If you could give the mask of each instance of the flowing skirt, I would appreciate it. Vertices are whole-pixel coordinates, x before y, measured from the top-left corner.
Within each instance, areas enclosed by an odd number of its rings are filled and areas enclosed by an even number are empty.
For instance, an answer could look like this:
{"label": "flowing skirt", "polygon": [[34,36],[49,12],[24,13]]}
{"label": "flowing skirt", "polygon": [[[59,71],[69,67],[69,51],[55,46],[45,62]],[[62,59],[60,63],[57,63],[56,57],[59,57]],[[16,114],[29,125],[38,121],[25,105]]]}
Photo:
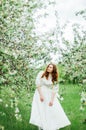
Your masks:
{"label": "flowing skirt", "polygon": [[33,98],[32,104],[31,115],[29,123],[37,126],[42,128],[44,130],[56,130],[69,125],[71,124],[64,111],[60,103],[59,102],[58,98],[57,98],[55,94],[55,96],[53,104],[53,106],[49,106],[50,99],[51,99],[52,90],[46,87],[47,86],[43,86],[41,87],[42,91],[42,92],[44,96],[44,100],[42,103],[40,100],[39,93],[37,89],[35,91]]}

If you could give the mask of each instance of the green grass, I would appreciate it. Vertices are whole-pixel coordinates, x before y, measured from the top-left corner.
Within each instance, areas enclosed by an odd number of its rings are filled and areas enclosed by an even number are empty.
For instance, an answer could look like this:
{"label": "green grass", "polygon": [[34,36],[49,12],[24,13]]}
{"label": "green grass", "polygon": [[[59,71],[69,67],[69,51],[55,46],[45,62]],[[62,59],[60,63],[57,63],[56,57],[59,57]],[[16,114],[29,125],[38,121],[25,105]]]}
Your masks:
{"label": "green grass", "polygon": [[86,130],[86,124],[83,124],[83,121],[86,117],[86,108],[85,111],[81,111],[80,108],[80,104],[81,106],[80,101],[81,96],[80,98],[81,89],[80,86],[76,85],[74,85],[68,84],[70,85],[66,84],[68,85],[63,86],[65,85],[61,86],[61,89],[64,89],[64,91],[63,95],[64,99],[61,103],[65,111],[71,122],[71,126],[69,126],[65,128],[61,129],[62,130],[69,130],[67,129],[72,130]]}
{"label": "green grass", "polygon": [[[60,129],[61,130],[86,130],[86,123],[84,124],[83,125],[83,121],[86,117],[86,109],[83,111],[80,110],[80,99],[81,87],[77,85],[68,84],[62,85],[61,83],[60,88],[60,92],[63,96],[64,100],[60,102],[64,110],[68,117],[71,122],[71,126],[68,126],[64,128]],[[2,116],[0,118],[0,125],[4,126],[5,128],[5,130],[38,130],[37,126],[36,126],[29,124],[30,115],[31,111],[31,105],[33,97],[33,94],[35,93],[30,93],[29,97],[27,97],[27,91],[22,89],[22,91],[20,93],[19,102],[18,107],[19,105],[20,112],[22,116],[22,122],[16,120],[15,116],[14,115],[14,110],[9,107],[5,108],[3,102],[0,108],[0,111],[2,111],[6,114]],[[10,90],[8,93],[8,98],[7,96],[4,100],[9,102],[10,96],[9,98]],[[5,97],[5,93],[6,89],[5,88],[5,92],[3,88],[3,92],[2,90],[1,94],[4,94],[3,98]]]}

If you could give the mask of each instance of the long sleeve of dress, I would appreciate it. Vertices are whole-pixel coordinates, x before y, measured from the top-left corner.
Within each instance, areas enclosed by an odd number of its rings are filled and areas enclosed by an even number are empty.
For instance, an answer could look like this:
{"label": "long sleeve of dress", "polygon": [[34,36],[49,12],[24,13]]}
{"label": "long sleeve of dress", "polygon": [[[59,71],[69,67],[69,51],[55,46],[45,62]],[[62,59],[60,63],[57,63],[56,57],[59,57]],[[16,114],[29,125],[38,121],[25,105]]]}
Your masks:
{"label": "long sleeve of dress", "polygon": [[54,85],[52,91],[56,93],[57,98],[60,98],[59,91],[59,84],[55,84],[57,85]]}
{"label": "long sleeve of dress", "polygon": [[41,77],[43,73],[43,71],[40,71],[37,76],[36,78],[35,85],[36,83],[36,87],[40,87],[41,85]]}

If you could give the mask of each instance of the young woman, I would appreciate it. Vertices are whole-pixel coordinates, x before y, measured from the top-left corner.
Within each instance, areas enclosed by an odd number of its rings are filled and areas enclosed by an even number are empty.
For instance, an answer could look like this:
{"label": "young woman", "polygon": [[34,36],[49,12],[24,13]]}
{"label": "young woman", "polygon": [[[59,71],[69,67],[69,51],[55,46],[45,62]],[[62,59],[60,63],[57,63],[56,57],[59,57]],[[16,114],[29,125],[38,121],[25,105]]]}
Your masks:
{"label": "young woman", "polygon": [[57,95],[59,87],[58,86],[58,74],[57,70],[56,65],[55,65],[51,63],[47,66],[45,71],[40,71],[37,76],[36,79],[36,88],[33,99],[32,106],[30,121],[29,123],[30,123],[37,126],[41,129],[46,130],[57,130],[63,127],[67,126],[71,124],[64,111],[58,100]]}

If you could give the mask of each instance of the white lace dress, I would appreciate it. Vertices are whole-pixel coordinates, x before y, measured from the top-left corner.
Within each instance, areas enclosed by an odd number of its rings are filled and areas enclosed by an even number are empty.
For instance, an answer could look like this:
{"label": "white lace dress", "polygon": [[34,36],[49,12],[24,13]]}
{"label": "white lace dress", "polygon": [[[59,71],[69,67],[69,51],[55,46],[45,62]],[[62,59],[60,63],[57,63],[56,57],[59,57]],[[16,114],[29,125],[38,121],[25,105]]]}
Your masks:
{"label": "white lace dress", "polygon": [[32,104],[31,115],[29,123],[30,123],[37,126],[42,128],[44,130],[56,130],[69,125],[71,124],[64,111],[62,107],[59,102],[58,97],[57,99],[58,94],[55,95],[54,99],[53,106],[49,106],[49,104],[51,97],[52,91],[58,92],[57,88],[58,90],[58,84],[57,87],[55,85],[52,89],[52,83],[50,75],[48,79],[48,81],[45,77],[41,78],[41,77],[43,73],[43,71],[40,71],[37,76],[36,79],[36,86],[41,86],[41,89],[44,97],[44,101],[42,103],[40,100],[39,93],[37,89],[38,88],[36,88],[33,98]]}

